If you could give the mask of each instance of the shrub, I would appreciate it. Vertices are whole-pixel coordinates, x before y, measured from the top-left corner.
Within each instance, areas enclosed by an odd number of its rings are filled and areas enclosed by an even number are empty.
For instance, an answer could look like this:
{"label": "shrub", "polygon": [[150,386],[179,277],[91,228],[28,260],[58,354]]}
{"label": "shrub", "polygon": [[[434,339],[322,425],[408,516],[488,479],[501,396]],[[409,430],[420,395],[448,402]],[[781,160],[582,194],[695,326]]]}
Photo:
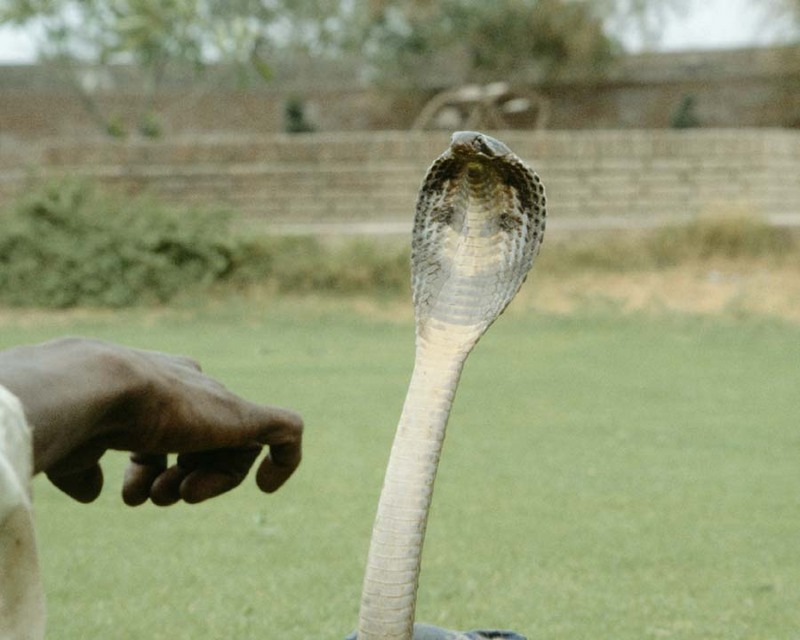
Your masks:
{"label": "shrub", "polygon": [[345,294],[382,292],[393,293],[406,290],[410,282],[409,252],[404,242],[402,249],[370,241],[356,241],[333,245],[312,237],[270,237],[252,238],[241,242],[237,250],[235,264],[230,280],[239,285],[267,285],[280,292],[301,293],[316,291]]}
{"label": "shrub", "polygon": [[120,307],[142,303],[167,301],[180,292],[205,285],[226,276],[232,268],[234,246],[228,239],[226,218],[221,212],[181,211],[167,209],[145,198],[122,198],[103,193],[84,182],[69,180],[48,185],[24,198],[12,210],[5,213],[0,235],[0,298],[4,303],[21,306],[66,307],[81,305]]}
{"label": "shrub", "polygon": [[318,291],[334,293],[398,292],[407,289],[409,282],[409,257],[405,242],[400,250],[383,243],[359,241],[336,245],[308,237],[264,237],[232,239],[226,214],[221,212],[173,209],[146,198],[128,198],[103,192],[84,181],[67,180],[44,186],[4,213],[0,234],[0,302],[7,305],[62,308],[80,306],[118,307],[167,302],[179,294],[199,293],[215,282],[224,287],[265,287],[280,292],[303,293]]}
{"label": "shrub", "polygon": [[555,247],[544,248],[539,265],[551,271],[562,272],[573,270],[603,270],[622,271],[672,266],[691,261],[700,262],[717,259],[732,260],[762,260],[774,263],[783,263],[797,256],[797,240],[791,229],[775,227],[757,217],[731,212],[700,217],[688,224],[647,231],[603,232],[590,240],[562,241]]}
{"label": "shrub", "polygon": [[662,262],[674,262],[688,258],[704,259],[715,258],[737,259],[744,258],[763,258],[782,259],[794,252],[794,238],[789,230],[773,226],[757,217],[739,213],[733,212],[727,215],[716,215],[702,216],[685,226],[667,228],[660,231],[653,239],[650,244],[651,253]]}
{"label": "shrub", "polygon": [[[179,293],[192,295],[217,282],[222,288],[261,288],[282,293],[409,293],[409,242],[366,240],[341,243],[310,237],[230,237],[227,215],[220,212],[172,209],[145,198],[125,198],[105,193],[75,180],[48,185],[26,197],[4,215],[0,231],[0,302],[11,305],[48,307],[97,306],[115,307],[167,302]],[[732,212],[727,215],[705,216],[690,224],[646,232],[604,233],[585,241],[547,243],[537,267],[552,272],[649,269],[717,258],[778,261],[796,260],[798,242],[789,230],[776,228],[760,220]]]}

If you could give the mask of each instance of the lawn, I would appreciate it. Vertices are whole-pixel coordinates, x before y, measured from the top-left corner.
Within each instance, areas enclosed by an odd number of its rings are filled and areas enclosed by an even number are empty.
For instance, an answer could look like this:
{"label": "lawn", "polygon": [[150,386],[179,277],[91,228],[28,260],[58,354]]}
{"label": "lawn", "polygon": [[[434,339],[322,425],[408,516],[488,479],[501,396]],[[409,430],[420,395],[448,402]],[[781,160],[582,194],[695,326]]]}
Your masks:
{"label": "lawn", "polygon": [[[591,311],[562,315],[531,312],[523,303],[497,322],[469,359],[452,414],[428,532],[417,619],[453,628],[506,627],[536,639],[787,639],[800,637],[800,402],[800,327],[771,320],[627,315]],[[107,487],[97,503],[81,507],[37,477],[35,499],[49,609],[49,637],[58,640],[93,638],[152,640],[282,638],[318,640],[342,638],[356,623],[362,570],[383,470],[413,362],[413,329],[405,305],[394,302],[355,304],[318,300],[245,302],[161,312],[12,316],[1,321],[2,346],[71,333],[88,334],[137,346],[191,354],[231,388],[247,397],[297,408],[307,420],[305,458],[297,476],[274,496],[260,495],[251,480],[231,495],[199,506],[125,508],[118,496],[124,455],[107,456]]]}

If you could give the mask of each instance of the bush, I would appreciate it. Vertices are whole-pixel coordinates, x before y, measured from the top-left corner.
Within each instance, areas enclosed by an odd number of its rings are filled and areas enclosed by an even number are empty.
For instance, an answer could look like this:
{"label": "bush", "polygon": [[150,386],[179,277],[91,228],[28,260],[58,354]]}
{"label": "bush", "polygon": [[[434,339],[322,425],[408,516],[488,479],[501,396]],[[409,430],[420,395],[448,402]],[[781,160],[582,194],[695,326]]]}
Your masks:
{"label": "bush", "polygon": [[[378,240],[332,243],[309,237],[253,237],[233,239],[224,213],[169,208],[148,199],[115,197],[75,180],[48,185],[29,195],[4,214],[0,231],[0,303],[19,306],[57,307],[90,306],[116,307],[167,302],[179,294],[195,295],[214,283],[223,288],[261,288],[282,293],[325,292],[335,294],[409,293],[409,250],[407,241],[397,245]],[[590,240],[546,245],[537,268],[556,272],[649,269],[711,259],[754,259],[784,262],[797,257],[797,240],[789,230],[775,228],[757,218],[734,214],[702,217],[690,224],[647,232],[607,233]]]}
{"label": "bush", "polygon": [[343,294],[384,292],[393,293],[407,290],[410,283],[409,250],[404,246],[399,250],[375,242],[361,241],[349,242],[339,246],[332,246],[312,237],[265,237],[243,241],[237,249],[235,266],[230,280],[237,285],[267,285],[280,292],[295,293],[306,293],[314,291]]}
{"label": "bush", "polygon": [[683,259],[700,259],[721,258],[730,259],[753,258],[769,258],[781,260],[794,253],[796,243],[789,229],[775,227],[764,221],[753,216],[732,212],[727,215],[714,215],[701,217],[686,226],[662,229],[652,240],[650,248],[652,254],[662,262],[676,262]]}
{"label": "bush", "polygon": [[223,287],[264,287],[280,292],[303,293],[314,291],[344,294],[405,291],[409,284],[409,257],[405,242],[401,251],[379,243],[360,241],[335,246],[310,237],[272,237],[232,239],[226,214],[219,212],[173,209],[146,198],[128,198],[103,192],[85,182],[70,180],[47,185],[23,199],[4,214],[0,234],[0,302],[8,305],[59,308],[82,306],[118,307],[167,302],[179,294],[199,293],[215,282]]}
{"label": "bush", "polygon": [[647,231],[604,232],[588,241],[562,242],[556,247],[545,248],[539,261],[540,266],[551,271],[596,270],[625,271],[673,266],[688,262],[703,262],[717,259],[730,260],[760,260],[782,264],[797,257],[797,239],[790,229],[776,227],[756,217],[731,212],[727,214],[703,216],[688,224]]}
{"label": "bush", "polygon": [[48,185],[24,199],[5,214],[0,234],[0,300],[7,304],[22,306],[67,307],[82,305],[119,307],[143,303],[168,301],[178,293],[203,286],[226,276],[232,269],[234,246],[228,239],[226,217],[218,212],[182,211],[170,210],[144,198],[125,199],[102,193],[85,182],[71,180]]}

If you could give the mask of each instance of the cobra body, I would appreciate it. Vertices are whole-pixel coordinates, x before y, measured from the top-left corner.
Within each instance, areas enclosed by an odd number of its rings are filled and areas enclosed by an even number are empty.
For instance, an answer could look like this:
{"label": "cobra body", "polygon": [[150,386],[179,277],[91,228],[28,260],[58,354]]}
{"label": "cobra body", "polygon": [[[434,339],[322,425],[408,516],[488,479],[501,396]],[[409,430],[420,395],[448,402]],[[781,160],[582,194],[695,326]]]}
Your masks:
{"label": "cobra body", "polygon": [[464,362],[479,338],[508,305],[524,281],[542,242],[545,225],[545,194],[540,178],[501,142],[475,131],[454,133],[450,146],[429,168],[418,196],[412,243],[412,277],[416,327],[416,361],[393,444],[373,530],[363,587],[358,630],[358,640],[410,640],[413,634],[414,614],[422,548],[435,477],[449,414]]}

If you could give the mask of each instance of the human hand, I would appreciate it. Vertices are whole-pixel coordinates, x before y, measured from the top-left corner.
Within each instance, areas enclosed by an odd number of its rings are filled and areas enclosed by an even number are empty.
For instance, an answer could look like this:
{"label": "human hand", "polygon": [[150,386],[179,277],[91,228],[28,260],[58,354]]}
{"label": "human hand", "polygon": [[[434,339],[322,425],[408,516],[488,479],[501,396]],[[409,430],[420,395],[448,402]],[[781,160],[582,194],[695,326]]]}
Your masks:
{"label": "human hand", "polygon": [[[169,505],[181,500],[195,504],[239,486],[265,445],[270,450],[259,466],[256,477],[257,485],[266,492],[275,491],[288,479],[300,463],[303,423],[299,415],[290,410],[256,404],[238,397],[215,380],[201,372],[199,365],[189,358],[129,348],[92,339],[67,338],[36,345],[22,346],[0,351],[0,382],[20,399],[34,435],[34,472],[44,471],[53,484],[77,500],[90,503],[99,495],[104,480],[99,461],[107,449],[131,451],[130,462],[125,474],[122,493],[125,503],[136,506],[149,500],[158,505]],[[169,467],[167,455],[177,453],[177,461]]]}

